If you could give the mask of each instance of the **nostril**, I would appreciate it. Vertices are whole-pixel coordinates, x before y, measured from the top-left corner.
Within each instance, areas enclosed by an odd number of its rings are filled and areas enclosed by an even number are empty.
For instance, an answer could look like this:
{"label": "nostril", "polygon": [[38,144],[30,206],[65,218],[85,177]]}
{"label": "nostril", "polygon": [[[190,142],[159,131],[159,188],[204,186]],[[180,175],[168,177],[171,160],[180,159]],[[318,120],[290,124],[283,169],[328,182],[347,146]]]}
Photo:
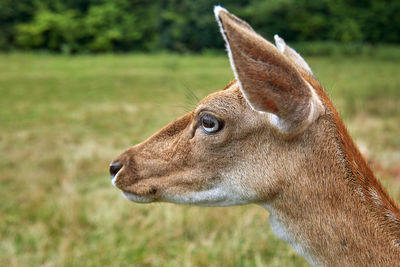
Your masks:
{"label": "nostril", "polygon": [[123,164],[119,162],[113,162],[115,163],[111,163],[109,167],[109,171],[111,175],[112,180],[115,176],[123,166]]}

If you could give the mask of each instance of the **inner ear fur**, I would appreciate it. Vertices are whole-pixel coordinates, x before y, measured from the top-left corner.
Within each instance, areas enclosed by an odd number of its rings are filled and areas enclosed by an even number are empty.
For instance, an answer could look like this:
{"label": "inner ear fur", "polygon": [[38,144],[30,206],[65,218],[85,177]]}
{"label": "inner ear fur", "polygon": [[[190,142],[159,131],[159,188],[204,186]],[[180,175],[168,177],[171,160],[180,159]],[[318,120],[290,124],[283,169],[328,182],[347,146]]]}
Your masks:
{"label": "inner ear fur", "polygon": [[214,11],[226,44],[231,65],[240,86],[241,90],[251,107],[260,112],[265,112],[271,114],[271,121],[281,132],[290,133],[298,132],[304,129],[309,123],[313,121],[321,109],[322,105],[311,87],[302,77],[296,66],[282,53],[272,44],[259,35],[245,22],[231,14],[226,10],[220,7],[216,7]]}

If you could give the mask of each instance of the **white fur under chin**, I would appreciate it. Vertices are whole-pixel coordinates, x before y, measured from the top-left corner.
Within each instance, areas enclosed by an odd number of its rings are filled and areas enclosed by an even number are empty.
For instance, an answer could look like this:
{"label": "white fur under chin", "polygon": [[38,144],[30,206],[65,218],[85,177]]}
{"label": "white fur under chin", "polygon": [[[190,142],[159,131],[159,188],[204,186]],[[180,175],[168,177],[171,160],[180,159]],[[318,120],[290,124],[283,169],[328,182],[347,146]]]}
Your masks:
{"label": "white fur under chin", "polygon": [[163,201],[170,202],[179,204],[183,204],[201,206],[229,206],[247,204],[248,201],[233,193],[226,190],[226,188],[218,186],[211,189],[198,192],[188,192],[183,194],[171,196],[172,197],[168,197]]}
{"label": "white fur under chin", "polygon": [[[158,202],[168,202],[178,204],[201,206],[227,206],[242,205],[251,203],[250,199],[253,199],[257,193],[253,190],[239,187],[237,185],[227,182],[229,183],[219,183],[215,184],[209,189],[201,191],[192,191],[169,194],[169,192],[164,192],[155,200]],[[128,200],[139,203],[145,203],[154,202],[153,198],[146,196],[141,196],[124,191],[121,194]],[[229,173],[225,176],[231,177],[236,174]],[[234,179],[223,179],[224,180],[231,181]]]}
{"label": "white fur under chin", "polygon": [[[159,200],[166,202],[170,202],[178,204],[194,205],[201,206],[228,206],[239,205],[248,203],[245,199],[241,199],[234,195],[227,193],[221,188],[216,187],[212,189],[198,192],[192,192],[184,193],[177,195],[164,197]],[[127,192],[121,192],[121,193],[125,199],[138,203],[147,203],[154,202],[152,198],[144,196],[140,196]]]}
{"label": "white fur under chin", "polygon": [[152,202],[152,199],[148,197],[144,196],[140,196],[127,192],[123,192],[125,191],[121,192],[122,196],[128,200],[139,203],[148,203]]}

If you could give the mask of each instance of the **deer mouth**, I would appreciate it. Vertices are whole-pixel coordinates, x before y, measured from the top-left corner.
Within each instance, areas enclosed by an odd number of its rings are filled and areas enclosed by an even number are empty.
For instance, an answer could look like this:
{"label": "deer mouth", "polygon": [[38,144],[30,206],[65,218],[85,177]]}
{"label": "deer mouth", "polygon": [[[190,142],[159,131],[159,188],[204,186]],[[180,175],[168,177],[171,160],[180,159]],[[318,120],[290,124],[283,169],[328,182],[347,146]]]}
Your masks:
{"label": "deer mouth", "polygon": [[120,189],[123,196],[125,198],[131,201],[141,203],[148,203],[156,201],[159,197],[158,191],[156,187],[155,186],[142,184],[139,182],[136,183],[131,185],[125,188],[118,186],[118,182],[116,186],[116,187]]}

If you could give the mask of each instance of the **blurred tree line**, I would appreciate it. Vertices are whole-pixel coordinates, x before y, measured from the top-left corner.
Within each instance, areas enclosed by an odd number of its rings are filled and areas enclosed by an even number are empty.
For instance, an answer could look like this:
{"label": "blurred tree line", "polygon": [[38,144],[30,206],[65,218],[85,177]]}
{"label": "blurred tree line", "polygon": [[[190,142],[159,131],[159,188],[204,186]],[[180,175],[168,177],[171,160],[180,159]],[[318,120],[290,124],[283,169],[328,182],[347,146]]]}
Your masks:
{"label": "blurred tree line", "polygon": [[48,50],[67,53],[170,50],[179,52],[200,51],[207,49],[221,48],[223,43],[218,31],[212,10],[214,5],[219,4],[246,20],[265,37],[271,38],[276,32],[290,42],[315,41],[332,41],[346,43],[391,43],[400,44],[400,0],[394,0],[222,0],[218,1],[206,0],[5,0],[0,0],[0,50],[20,49],[35,50]]}

